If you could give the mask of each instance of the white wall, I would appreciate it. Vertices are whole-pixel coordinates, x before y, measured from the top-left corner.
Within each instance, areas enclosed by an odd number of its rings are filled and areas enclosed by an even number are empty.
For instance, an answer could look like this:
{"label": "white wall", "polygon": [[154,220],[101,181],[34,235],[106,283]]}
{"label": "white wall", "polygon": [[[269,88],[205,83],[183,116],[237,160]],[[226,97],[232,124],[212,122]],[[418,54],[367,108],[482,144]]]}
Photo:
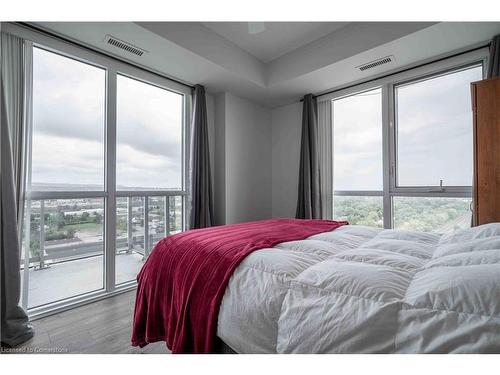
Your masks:
{"label": "white wall", "polygon": [[301,129],[302,104],[298,102],[271,110],[265,108],[229,93],[221,93],[214,96],[207,95],[207,108],[209,123],[211,162],[213,167],[215,219],[216,224],[233,223],[277,217],[295,217],[298,183]]}
{"label": "white wall", "polygon": [[215,180],[215,210],[216,224],[233,223],[271,218],[272,212],[272,194],[271,111],[263,107],[229,93],[223,93],[216,96],[215,101],[215,163],[216,167]]}
{"label": "white wall", "polygon": [[272,217],[295,217],[298,187],[299,164],[300,156],[302,104],[298,102],[293,104],[277,108],[272,111]]}

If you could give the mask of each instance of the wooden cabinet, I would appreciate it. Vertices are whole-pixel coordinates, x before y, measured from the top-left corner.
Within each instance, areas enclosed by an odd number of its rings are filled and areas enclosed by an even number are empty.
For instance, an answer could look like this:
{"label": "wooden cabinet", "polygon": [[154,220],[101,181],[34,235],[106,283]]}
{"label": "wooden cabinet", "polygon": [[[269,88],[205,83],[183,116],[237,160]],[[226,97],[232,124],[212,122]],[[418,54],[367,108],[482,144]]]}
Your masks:
{"label": "wooden cabinet", "polygon": [[472,83],[472,100],[474,135],[474,200],[473,225],[479,225],[494,222],[500,222],[500,78],[495,78]]}

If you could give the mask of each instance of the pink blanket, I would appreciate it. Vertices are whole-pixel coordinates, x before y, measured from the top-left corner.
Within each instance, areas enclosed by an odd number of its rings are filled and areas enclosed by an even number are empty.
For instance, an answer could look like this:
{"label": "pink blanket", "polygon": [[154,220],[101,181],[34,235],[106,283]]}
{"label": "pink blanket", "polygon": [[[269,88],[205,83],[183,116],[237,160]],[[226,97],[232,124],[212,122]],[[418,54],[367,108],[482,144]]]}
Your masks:
{"label": "pink blanket", "polygon": [[141,270],[137,278],[138,284],[132,334],[132,345],[142,347],[152,342],[165,341],[173,353],[209,353],[213,351],[216,335],[219,309],[226,287],[233,272],[243,259],[253,251],[274,246],[283,242],[304,239],[312,235],[333,230],[349,223],[343,222],[320,220],[274,219],[268,220],[221,226],[188,231],[167,237],[158,243]]}

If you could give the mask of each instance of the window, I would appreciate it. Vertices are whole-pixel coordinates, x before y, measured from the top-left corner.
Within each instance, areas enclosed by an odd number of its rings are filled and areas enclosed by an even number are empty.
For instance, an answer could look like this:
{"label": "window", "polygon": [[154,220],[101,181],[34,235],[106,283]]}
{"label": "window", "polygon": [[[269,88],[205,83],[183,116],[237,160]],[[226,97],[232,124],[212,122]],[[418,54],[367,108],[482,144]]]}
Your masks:
{"label": "window", "polygon": [[145,249],[149,245],[145,243],[145,232],[144,228],[145,224],[144,197],[117,197],[116,218],[116,231],[117,235],[116,242],[116,267],[115,280],[116,284],[121,284],[133,280],[136,276],[142,266],[143,262],[147,255]]}
{"label": "window", "polygon": [[[142,260],[146,258],[153,247],[162,238],[176,231],[170,224],[171,217],[174,213],[170,210],[170,206],[178,197],[182,211],[182,196],[171,195],[170,192],[181,191],[183,184],[183,132],[184,96],[149,83],[118,74],[117,79],[117,90],[116,151],[117,155],[116,172],[116,184],[120,196],[117,201],[117,242],[125,239],[124,248],[117,248],[116,259],[116,284],[134,280],[142,265]],[[167,195],[161,196],[155,194],[163,190]]]}
{"label": "window", "polygon": [[117,75],[117,190],[180,190],[182,186],[182,134],[183,112],[183,95],[146,83],[120,75]]}
{"label": "window", "polygon": [[332,101],[333,151],[333,182],[334,188],[333,213],[334,219],[345,219],[354,224],[368,225],[378,227],[445,233],[469,227],[471,223],[473,144],[470,83],[482,79],[486,51],[479,51],[425,67],[392,76],[361,87],[339,92],[326,99]]}
{"label": "window", "polygon": [[340,196],[336,195],[334,198],[334,217],[338,220],[347,220],[349,223],[357,225],[365,225],[383,228],[383,196]]}
{"label": "window", "polygon": [[27,190],[33,198],[26,207],[26,218],[24,246],[28,252],[26,267],[28,278],[25,300],[28,308],[34,308],[104,288],[104,243],[103,239],[105,214],[105,176],[104,172],[105,156],[106,70],[41,48],[35,47],[33,51],[33,106],[31,156]]}
{"label": "window", "polygon": [[[383,184],[382,131],[381,88],[359,93],[334,100],[332,109],[333,125],[333,176],[335,196],[334,201],[334,217],[347,220],[353,224],[362,224],[383,227],[382,206]],[[363,195],[359,196],[362,191]]]}
{"label": "window", "polygon": [[29,152],[26,201],[23,225],[22,304],[33,315],[42,314],[46,311],[104,295],[117,289],[133,287],[138,272],[155,244],[165,236],[184,229],[185,165],[186,134],[184,129],[189,109],[190,89],[166,79],[100,55],[33,33],[34,44],[28,43],[25,48],[32,48],[32,89],[33,111],[27,139]]}
{"label": "window", "polygon": [[360,93],[333,101],[333,110],[334,132],[333,138],[335,154],[334,161],[334,182],[335,190],[362,191],[360,190],[382,191],[382,126],[381,103],[381,89],[374,90]]}
{"label": "window", "polygon": [[394,229],[406,229],[419,231],[444,233],[464,229],[470,227],[471,221],[471,213],[470,208],[471,202],[471,198],[422,197],[408,197],[398,196],[393,198],[394,224]]}
{"label": "window", "polygon": [[90,292],[103,289],[104,285],[103,273],[104,269],[104,244],[103,240],[104,226],[104,198],[83,198],[81,199],[54,199],[32,200],[29,213],[30,217],[29,242],[30,259],[28,299],[28,308],[32,308]]}
{"label": "window", "polygon": [[31,190],[43,191],[104,190],[104,155],[106,70],[39,48],[33,48],[33,132],[31,168]]}
{"label": "window", "polygon": [[472,179],[472,128],[471,123],[472,115],[470,91],[470,83],[482,79],[482,66],[477,66],[457,71],[423,80],[395,86],[396,114],[397,186],[440,186],[441,181],[444,186],[470,186]]}

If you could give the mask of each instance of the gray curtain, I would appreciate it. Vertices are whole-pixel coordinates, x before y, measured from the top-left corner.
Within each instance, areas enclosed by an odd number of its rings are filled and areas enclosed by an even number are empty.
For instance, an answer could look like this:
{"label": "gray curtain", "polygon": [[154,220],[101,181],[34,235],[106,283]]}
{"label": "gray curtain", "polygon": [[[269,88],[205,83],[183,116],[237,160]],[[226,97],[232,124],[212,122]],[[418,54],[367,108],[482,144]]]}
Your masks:
{"label": "gray curtain", "polygon": [[20,268],[19,219],[22,215],[21,210],[23,203],[23,171],[22,164],[25,160],[22,156],[25,121],[25,86],[23,46],[23,40],[8,34],[2,33],[1,40],[1,96],[0,100],[1,112],[1,151],[0,200],[1,222],[0,228],[1,248],[0,278],[1,306],[1,341],[3,345],[12,346],[20,345],[32,337],[34,333],[26,314],[19,305],[21,285],[20,276]]}
{"label": "gray curtain", "polygon": [[318,136],[318,110],[317,101],[311,93],[304,97],[303,103],[301,144],[299,174],[298,197],[296,214],[296,218],[303,219],[322,219],[322,214],[321,195],[320,191],[321,181],[319,163]]}
{"label": "gray curtain", "polygon": [[194,89],[193,104],[192,126],[191,131],[191,177],[190,181],[191,185],[191,201],[190,224],[190,229],[202,228],[211,226],[213,222],[213,208],[210,161],[207,114],[205,92],[204,86],[196,85]]}
{"label": "gray curtain", "polygon": [[322,219],[333,219],[333,161],[332,146],[333,140],[332,136],[333,131],[332,120],[332,100],[318,101],[318,146],[320,177],[321,175],[320,187]]}
{"label": "gray curtain", "polygon": [[494,37],[491,42],[490,47],[489,59],[488,61],[487,78],[500,77],[500,34]]}

